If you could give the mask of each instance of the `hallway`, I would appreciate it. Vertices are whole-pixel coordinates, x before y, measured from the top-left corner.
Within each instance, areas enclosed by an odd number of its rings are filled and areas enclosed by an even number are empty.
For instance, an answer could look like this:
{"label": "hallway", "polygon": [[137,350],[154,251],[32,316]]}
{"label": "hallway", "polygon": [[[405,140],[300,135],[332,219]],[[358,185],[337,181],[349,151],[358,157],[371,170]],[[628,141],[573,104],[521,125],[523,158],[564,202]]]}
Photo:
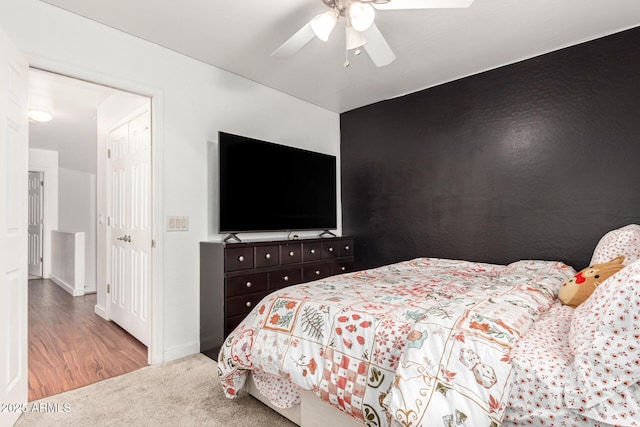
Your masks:
{"label": "hallway", "polygon": [[147,348],[113,322],[106,321],[94,313],[96,294],[73,297],[50,280],[44,279],[33,279],[29,281],[28,306],[28,353],[29,401],[35,400],[97,382],[101,380],[131,372],[147,365]]}

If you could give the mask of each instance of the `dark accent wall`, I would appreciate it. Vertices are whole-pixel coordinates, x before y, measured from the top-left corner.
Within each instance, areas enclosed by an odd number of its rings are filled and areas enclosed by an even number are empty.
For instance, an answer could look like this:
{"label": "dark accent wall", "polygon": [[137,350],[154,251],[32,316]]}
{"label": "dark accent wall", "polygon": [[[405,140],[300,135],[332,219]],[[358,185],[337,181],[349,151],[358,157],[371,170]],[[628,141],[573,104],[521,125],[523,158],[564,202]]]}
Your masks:
{"label": "dark accent wall", "polygon": [[580,269],[588,265],[597,241],[607,231],[640,220],[640,27],[394,99],[341,114],[341,154],[343,233],[356,236],[356,268],[367,268],[420,256],[507,263],[522,259],[560,260]]}

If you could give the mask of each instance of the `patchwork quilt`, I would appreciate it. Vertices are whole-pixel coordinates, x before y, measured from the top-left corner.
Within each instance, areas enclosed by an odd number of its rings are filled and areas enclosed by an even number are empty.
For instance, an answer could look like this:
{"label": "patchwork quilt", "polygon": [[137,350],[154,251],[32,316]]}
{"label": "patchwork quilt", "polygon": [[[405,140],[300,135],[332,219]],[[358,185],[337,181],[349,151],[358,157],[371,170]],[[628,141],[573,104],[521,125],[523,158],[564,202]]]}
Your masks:
{"label": "patchwork quilt", "polygon": [[258,389],[280,407],[289,407],[299,402],[298,388],[313,391],[321,398],[370,426],[400,425],[405,426],[439,425],[450,426],[498,426],[502,420],[510,390],[511,371],[510,350],[541,313],[550,307],[562,283],[576,273],[573,269],[559,262],[541,261],[520,261],[506,266],[445,259],[420,258],[374,269],[345,274],[282,289],[267,296],[226,339],[219,356],[219,376],[227,397],[234,398],[241,394],[248,371],[252,371]]}

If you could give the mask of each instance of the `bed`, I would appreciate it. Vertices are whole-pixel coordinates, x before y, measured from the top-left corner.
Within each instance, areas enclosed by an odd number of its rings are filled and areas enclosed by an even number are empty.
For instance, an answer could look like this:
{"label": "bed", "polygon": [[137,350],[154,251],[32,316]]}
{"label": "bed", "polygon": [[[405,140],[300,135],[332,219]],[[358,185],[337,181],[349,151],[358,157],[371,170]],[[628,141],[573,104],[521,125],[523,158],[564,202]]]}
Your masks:
{"label": "bed", "polygon": [[[225,340],[218,361],[219,375],[227,397],[236,398],[250,392],[300,425],[328,425],[412,426],[587,425],[640,425],[638,382],[640,378],[640,261],[640,225],[612,231],[602,238],[592,259],[605,258],[613,253],[627,256],[627,266],[597,288],[593,295],[575,310],[557,302],[558,289],[577,272],[561,262],[529,260],[502,265],[432,258],[420,258],[374,269],[355,272],[283,289],[267,296]],[[329,413],[335,413],[336,421],[328,421]]]}

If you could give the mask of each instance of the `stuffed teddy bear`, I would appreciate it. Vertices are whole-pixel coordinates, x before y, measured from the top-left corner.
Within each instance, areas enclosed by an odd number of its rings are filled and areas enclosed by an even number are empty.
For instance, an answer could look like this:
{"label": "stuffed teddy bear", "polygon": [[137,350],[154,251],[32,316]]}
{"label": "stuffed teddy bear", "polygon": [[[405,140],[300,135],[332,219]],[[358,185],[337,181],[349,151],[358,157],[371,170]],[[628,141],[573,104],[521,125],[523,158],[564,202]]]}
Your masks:
{"label": "stuffed teddy bear", "polygon": [[596,264],[588,267],[579,272],[572,278],[564,282],[559,291],[558,297],[562,303],[575,308],[587,299],[601,283],[625,267],[623,264],[625,256],[619,256],[606,263]]}

